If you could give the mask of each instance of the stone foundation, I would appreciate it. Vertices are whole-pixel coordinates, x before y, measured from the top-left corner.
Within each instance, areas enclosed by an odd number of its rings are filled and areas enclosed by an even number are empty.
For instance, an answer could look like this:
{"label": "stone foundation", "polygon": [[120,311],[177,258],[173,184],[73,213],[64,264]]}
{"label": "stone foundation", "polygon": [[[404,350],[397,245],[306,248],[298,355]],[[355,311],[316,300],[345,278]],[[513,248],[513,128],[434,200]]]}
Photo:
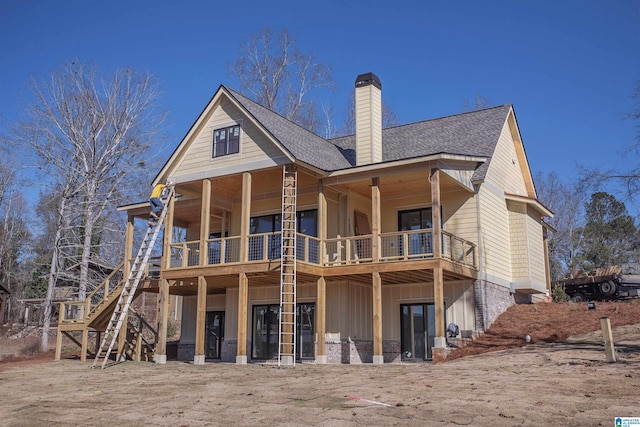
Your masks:
{"label": "stone foundation", "polygon": [[[325,344],[326,354],[326,364],[354,364],[373,363],[373,342],[368,340],[334,339],[332,340],[328,339]],[[383,353],[382,355],[384,363],[401,363],[401,344],[399,340],[387,340],[383,342]],[[221,362],[236,363],[237,341],[233,340],[226,340],[222,342],[221,357]],[[193,361],[195,356],[195,343],[177,343],[177,360],[182,361]],[[299,363],[313,363],[313,360],[306,360]]]}
{"label": "stone foundation", "polygon": [[222,343],[221,354],[221,361],[225,362],[236,363],[237,345],[237,340],[228,340],[224,339]]}
{"label": "stone foundation", "polygon": [[514,304],[514,299],[508,287],[501,286],[494,283],[483,280],[477,280],[474,284],[474,292],[476,319],[476,324],[477,330],[482,331],[487,330],[500,314],[506,310],[510,306]]}
{"label": "stone foundation", "polygon": [[389,340],[387,341],[383,341],[383,349],[384,363],[401,363],[401,342],[394,340]]}
{"label": "stone foundation", "polygon": [[193,361],[195,354],[195,343],[178,343],[177,350],[177,361]]}
{"label": "stone foundation", "polygon": [[348,339],[342,341],[342,363],[347,364],[352,364],[373,363],[373,345],[372,341],[356,340]]}

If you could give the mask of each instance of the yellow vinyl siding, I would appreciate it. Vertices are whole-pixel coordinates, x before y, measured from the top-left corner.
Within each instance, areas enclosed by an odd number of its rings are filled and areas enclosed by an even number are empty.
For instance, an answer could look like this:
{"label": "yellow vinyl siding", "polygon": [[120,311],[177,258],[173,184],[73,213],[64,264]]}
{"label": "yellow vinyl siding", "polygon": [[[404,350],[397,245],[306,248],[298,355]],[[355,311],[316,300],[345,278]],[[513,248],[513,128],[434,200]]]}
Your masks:
{"label": "yellow vinyl siding", "polygon": [[504,198],[497,195],[484,184],[480,190],[480,200],[482,237],[483,265],[480,269],[488,274],[499,277],[507,281],[511,280],[511,252],[507,242],[510,242],[509,220]]}
{"label": "yellow vinyl siding", "polygon": [[506,122],[502,130],[499,138],[486,175],[486,182],[490,182],[503,190],[504,192],[518,195],[527,196],[527,191],[523,177],[521,168],[508,122]]}
{"label": "yellow vinyl siding", "polygon": [[475,196],[471,196],[467,191],[458,191],[445,194],[442,202],[443,208],[444,230],[466,240],[473,242],[477,242],[477,226],[476,201]]}
{"label": "yellow vinyl siding", "polygon": [[516,288],[534,289],[540,291],[545,291],[546,281],[542,232],[542,226],[540,222],[540,214],[523,203],[508,202],[509,223],[511,231],[512,273],[512,281],[516,283]]}
{"label": "yellow vinyl siding", "polygon": [[382,160],[381,137],[382,126],[381,121],[381,97],[380,90],[372,85],[359,88],[355,92],[357,110],[356,113],[356,152],[357,164],[361,165],[380,162]]}
{"label": "yellow vinyl siding", "polygon": [[512,281],[517,282],[528,281],[530,278],[530,273],[529,232],[527,227],[526,212],[526,206],[522,204],[509,203],[509,214],[510,240],[512,256]]}
{"label": "yellow vinyl siding", "polygon": [[[172,172],[172,176],[180,177],[181,176],[207,172],[207,176],[216,176],[215,169],[221,169],[227,167],[237,167],[242,164],[250,164],[258,162],[266,162],[276,166],[277,161],[271,160],[283,156],[278,148],[267,139],[262,132],[227,99],[223,99],[218,107],[213,109],[210,115],[189,143],[188,149],[177,167]],[[212,154],[213,130],[233,125],[240,124],[240,146],[239,153],[213,158]]]}
{"label": "yellow vinyl siding", "polygon": [[530,259],[531,273],[531,280],[537,284],[541,284],[546,288],[546,281],[543,238],[542,226],[540,220],[540,214],[531,208],[529,207],[527,211],[527,217],[526,217],[528,236],[528,242],[529,246],[528,251]]}

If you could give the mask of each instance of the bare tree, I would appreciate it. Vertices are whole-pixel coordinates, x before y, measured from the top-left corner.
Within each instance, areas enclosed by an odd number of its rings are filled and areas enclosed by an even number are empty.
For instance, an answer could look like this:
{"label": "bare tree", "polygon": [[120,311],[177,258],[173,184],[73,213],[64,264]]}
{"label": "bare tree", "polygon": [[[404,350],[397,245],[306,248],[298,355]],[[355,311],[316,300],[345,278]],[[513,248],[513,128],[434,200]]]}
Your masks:
{"label": "bare tree", "polygon": [[536,176],[536,188],[539,200],[554,212],[554,217],[549,220],[549,224],[556,230],[549,235],[549,252],[551,275],[553,281],[561,279],[568,273],[579,267],[580,261],[579,255],[582,244],[580,231],[584,224],[583,208],[585,200],[584,192],[577,186],[570,186],[561,181],[557,173],[553,172],[546,174],[539,172]]}
{"label": "bare tree", "polygon": [[3,160],[0,164],[0,208],[4,207],[5,196],[12,187],[15,182],[16,171],[15,166],[17,163],[17,155],[11,151],[9,142],[4,135],[0,141],[0,142],[0,156]]}
{"label": "bare tree", "polygon": [[[597,191],[607,184],[612,182],[617,184],[616,191],[623,200],[634,202],[637,197],[640,193],[640,161],[635,165],[628,169],[617,168],[615,169],[603,170],[599,168],[593,168],[581,167],[581,173],[584,177],[582,184],[588,186]],[[640,79],[636,84],[633,95],[634,103],[630,112],[625,114],[623,118],[634,121],[638,130],[635,143],[630,143],[626,151],[621,153],[621,157],[637,156],[640,155]]]}
{"label": "bare tree", "polygon": [[317,61],[313,55],[303,53],[296,47],[296,38],[285,29],[276,32],[270,28],[265,28],[250,37],[240,45],[237,58],[227,64],[229,74],[239,79],[242,92],[247,94],[260,104],[311,131],[319,132],[322,121],[319,115],[318,100],[312,96],[321,88],[333,89],[334,85],[331,68]]}
{"label": "bare tree", "polygon": [[463,103],[464,111],[468,111],[479,110],[487,108],[491,105],[488,99],[484,97],[478,92],[477,92],[475,97],[475,101],[473,107],[470,104],[469,100],[465,99]]}
{"label": "bare tree", "polygon": [[53,301],[55,294],[55,288],[60,270],[62,255],[61,251],[62,237],[66,229],[68,229],[68,218],[66,217],[67,209],[67,203],[70,198],[67,192],[72,188],[72,183],[68,183],[66,188],[61,192],[60,196],[56,198],[57,202],[57,219],[54,230],[54,236],[52,244],[52,249],[48,279],[47,293],[45,299],[44,305],[43,326],[43,330],[41,342],[41,351],[45,353],[48,349],[48,341]]}
{"label": "bare tree", "polygon": [[118,204],[127,191],[127,177],[144,172],[152,148],[156,148],[156,138],[166,114],[158,110],[159,83],[153,76],[126,68],[115,71],[109,78],[100,75],[97,66],[76,62],[67,63],[51,72],[47,79],[32,81],[33,101],[25,107],[26,117],[19,122],[13,133],[14,140],[24,146],[32,154],[33,166],[42,172],[49,194],[58,194],[57,189],[64,189],[65,209],[59,209],[59,215],[66,217],[66,223],[73,225],[76,233],[80,267],[78,297],[82,301],[86,296],[90,261],[98,249],[95,239],[98,225],[103,217]]}
{"label": "bare tree", "polygon": [[26,205],[23,195],[19,192],[20,184],[17,180],[17,166],[19,162],[15,150],[7,143],[6,136],[2,134],[0,142],[0,181],[0,283],[8,287],[16,295],[20,265],[28,250],[30,235],[25,219]]}
{"label": "bare tree", "polygon": [[[343,122],[342,127],[338,132],[338,136],[355,135],[356,122],[355,115],[355,92],[351,90],[348,100],[347,116]],[[399,119],[395,112],[390,107],[390,106],[382,100],[382,127],[385,128],[399,125]]]}
{"label": "bare tree", "polygon": [[0,283],[2,283],[14,292],[17,290],[15,286],[20,282],[17,279],[23,259],[28,251],[31,235],[25,220],[26,203],[22,195],[14,188],[4,196],[2,207],[0,207],[1,220],[0,231]]}

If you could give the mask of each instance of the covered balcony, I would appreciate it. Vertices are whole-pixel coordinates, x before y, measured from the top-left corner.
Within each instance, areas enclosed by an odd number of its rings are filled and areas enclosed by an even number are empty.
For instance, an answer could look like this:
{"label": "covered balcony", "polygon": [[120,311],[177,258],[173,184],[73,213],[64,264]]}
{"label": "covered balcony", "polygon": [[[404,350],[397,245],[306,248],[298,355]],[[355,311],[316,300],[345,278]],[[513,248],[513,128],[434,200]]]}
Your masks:
{"label": "covered balcony", "polygon": [[[433,229],[421,229],[396,232],[382,233],[377,236],[377,244],[380,249],[380,257],[375,261],[372,252],[374,238],[372,234],[367,235],[322,239],[297,232],[296,257],[298,262],[322,267],[331,267],[372,263],[411,261],[434,258],[433,247]],[[205,258],[201,260],[201,242],[198,240],[169,244],[170,260],[168,270],[205,266],[226,266],[240,264],[241,236],[205,239]],[[281,232],[254,234],[247,237],[248,262],[269,262],[281,259],[280,248]],[[476,245],[442,230],[442,258],[469,268],[476,268]]]}

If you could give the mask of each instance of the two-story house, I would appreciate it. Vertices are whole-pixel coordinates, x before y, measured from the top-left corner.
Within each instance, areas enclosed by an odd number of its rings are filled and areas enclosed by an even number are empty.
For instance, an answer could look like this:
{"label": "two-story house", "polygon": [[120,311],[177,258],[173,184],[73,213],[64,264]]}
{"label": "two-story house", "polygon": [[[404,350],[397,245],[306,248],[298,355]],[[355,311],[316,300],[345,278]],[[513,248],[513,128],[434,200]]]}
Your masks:
{"label": "two-story house", "polygon": [[[506,105],[383,129],[381,115],[381,82],[374,73],[359,75],[355,81],[356,135],[326,140],[302,128],[227,87],[221,85],[159,173],[154,182],[175,181],[177,197],[171,199],[164,226],[163,253],[159,286],[160,316],[159,341],[154,353],[156,362],[166,362],[166,337],[169,294],[182,296],[182,326],[178,358],[200,364],[210,359],[239,363],[276,360],[286,364],[308,360],[317,363],[381,363],[442,359],[447,345],[447,326],[453,322],[466,337],[484,331],[511,303],[531,301],[549,291],[544,221],[551,213],[538,200],[512,105]],[[128,213],[130,236],[135,226],[146,226],[149,204],[141,203],[120,208]],[[127,260],[134,250],[128,238]]]}

